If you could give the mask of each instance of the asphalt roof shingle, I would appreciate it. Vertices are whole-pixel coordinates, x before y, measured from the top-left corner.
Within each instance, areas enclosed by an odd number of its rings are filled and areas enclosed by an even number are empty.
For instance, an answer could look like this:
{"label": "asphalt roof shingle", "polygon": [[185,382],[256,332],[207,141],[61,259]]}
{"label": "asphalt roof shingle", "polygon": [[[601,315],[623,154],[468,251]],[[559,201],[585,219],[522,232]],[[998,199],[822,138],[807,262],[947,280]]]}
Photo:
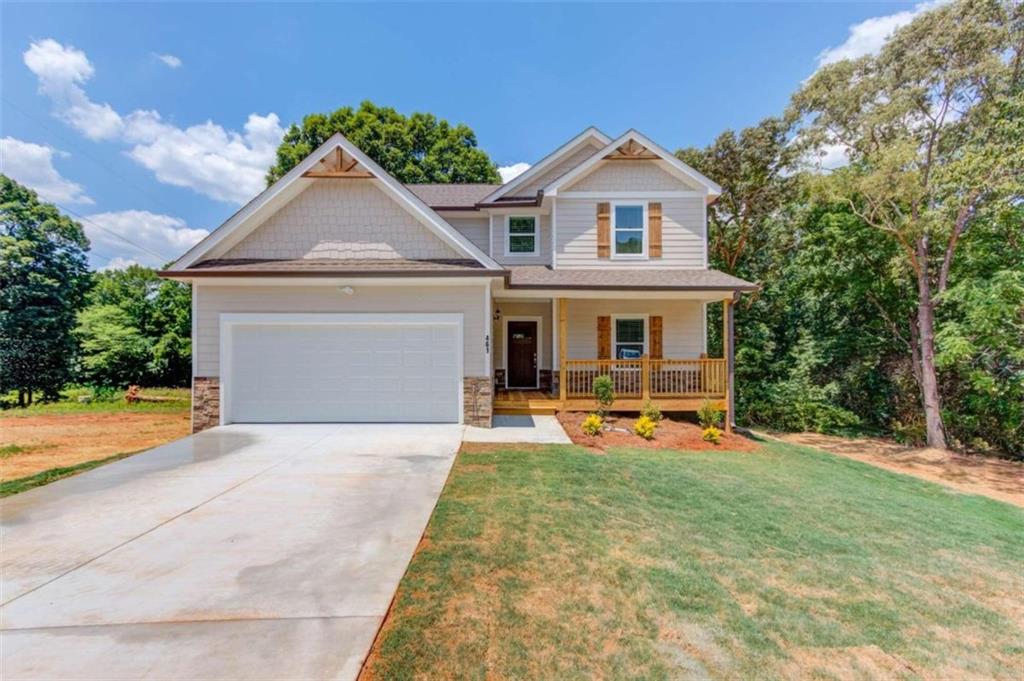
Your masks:
{"label": "asphalt roof shingle", "polygon": [[495,184],[406,184],[405,187],[411,191],[426,204],[432,208],[471,208],[501,185]]}
{"label": "asphalt roof shingle", "polygon": [[268,275],[318,275],[365,274],[369,273],[382,274],[409,275],[472,274],[477,275],[495,272],[497,277],[503,274],[500,270],[488,270],[479,262],[469,259],[417,260],[397,258],[383,259],[370,259],[322,258],[318,259],[214,259],[202,261],[182,271],[169,273],[207,276],[236,274],[253,276]]}

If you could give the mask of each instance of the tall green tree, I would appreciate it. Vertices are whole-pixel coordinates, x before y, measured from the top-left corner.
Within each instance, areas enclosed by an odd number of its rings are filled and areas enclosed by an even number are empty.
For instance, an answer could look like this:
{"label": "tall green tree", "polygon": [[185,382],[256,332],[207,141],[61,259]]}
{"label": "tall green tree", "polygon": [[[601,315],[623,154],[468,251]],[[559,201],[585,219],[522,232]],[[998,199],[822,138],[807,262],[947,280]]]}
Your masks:
{"label": "tall green tree", "polygon": [[268,185],[279,179],[334,134],[340,132],[383,168],[403,183],[500,183],[496,165],[478,145],[475,133],[465,124],[453,125],[430,114],[417,112],[406,116],[389,107],[380,107],[369,101],[363,101],[358,108],[342,107],[329,114],[316,113],[305,116],[300,127],[293,124],[286,133],[277,151],[277,161],[267,174]]}
{"label": "tall green tree", "polygon": [[[93,286],[87,298],[88,306],[79,317],[78,337],[82,340],[82,358],[83,376],[87,381],[107,385],[122,386],[132,383],[167,386],[187,385],[190,376],[191,364],[191,288],[182,283],[161,279],[152,268],[134,265],[124,269],[93,273]],[[131,341],[131,347],[121,352],[109,346],[107,338],[121,337]]]}
{"label": "tall green tree", "polygon": [[77,314],[78,324],[75,332],[81,344],[81,375],[85,382],[93,385],[122,387],[133,384],[147,383],[148,363],[152,350],[152,343],[132,323],[129,313],[116,305],[99,304],[87,307]]}
{"label": "tall green tree", "polygon": [[805,120],[800,139],[810,148],[841,144],[848,152],[852,169],[827,186],[882,238],[894,241],[901,250],[905,271],[915,284],[916,313],[907,332],[913,339],[928,445],[947,447],[935,356],[936,310],[950,284],[951,267],[961,243],[986,210],[1022,201],[1024,164],[1024,70],[1021,65],[1024,31],[1021,4],[994,0],[963,0],[926,12],[894,34],[878,54],[831,64],[819,70],[793,98],[793,112]]}
{"label": "tall green tree", "polygon": [[703,149],[691,148],[677,150],[676,156],[722,185],[723,193],[708,209],[709,237],[709,258],[717,269],[740,276],[761,274],[749,270],[755,259],[747,256],[763,247],[772,236],[765,225],[776,218],[795,196],[796,180],[792,173],[796,157],[796,151],[789,138],[794,121],[784,118],[768,118],[738,133],[728,130],[719,135],[712,144]]}
{"label": "tall green tree", "polygon": [[61,214],[54,205],[39,201],[37,193],[0,174],[0,392],[18,390],[20,406],[30,405],[37,390],[46,398],[55,398],[70,376],[76,347],[72,333],[76,311],[81,304],[89,283],[86,259],[89,243],[80,224]]}

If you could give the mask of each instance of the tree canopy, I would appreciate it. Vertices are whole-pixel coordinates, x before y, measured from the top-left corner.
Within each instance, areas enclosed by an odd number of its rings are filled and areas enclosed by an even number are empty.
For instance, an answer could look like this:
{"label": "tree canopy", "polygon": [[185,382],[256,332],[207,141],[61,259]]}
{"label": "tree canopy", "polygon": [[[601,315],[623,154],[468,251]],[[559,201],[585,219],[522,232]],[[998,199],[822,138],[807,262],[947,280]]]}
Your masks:
{"label": "tree canopy", "polygon": [[81,362],[80,379],[94,385],[124,387],[131,384],[167,386],[187,385],[191,375],[191,291],[188,285],[159,278],[153,269],[134,265],[122,270],[97,272],[92,275],[93,286],[87,297],[87,306],[79,312],[76,335],[81,344]]}
{"label": "tree canopy", "polygon": [[369,101],[363,101],[358,108],[342,107],[329,114],[315,113],[304,117],[301,126],[293,124],[286,133],[277,151],[277,161],[267,174],[268,185],[280,178],[334,134],[340,132],[384,169],[403,183],[500,183],[496,165],[478,145],[475,133],[465,124],[454,125],[431,114],[418,112],[406,116],[389,107],[380,107]]}
{"label": "tree canopy", "polygon": [[935,360],[935,316],[950,282],[951,268],[962,238],[989,211],[1003,209],[1021,200],[1021,180],[1024,175],[1024,76],[1021,65],[1024,30],[1020,5],[990,0],[963,0],[928,11],[890,37],[879,53],[822,67],[793,97],[793,111],[807,121],[800,133],[802,144],[811,148],[839,144],[850,156],[851,167],[821,186],[877,231],[880,239],[893,239],[902,253],[898,263],[915,282],[916,313],[910,320],[915,374],[919,379],[929,445],[947,446]]}
{"label": "tree canopy", "polygon": [[[762,289],[741,299],[736,320],[736,400],[739,420],[785,428],[837,431],[852,429],[890,434],[907,442],[1024,454],[1024,309],[1020,273],[1024,271],[1024,121],[1021,51],[1024,44],[1024,12],[1019,4],[965,0],[924,13],[894,35],[879,54],[825,67],[805,83],[783,115],[738,132],[726,131],[705,149],[680,150],[677,155],[723,185],[723,196],[708,209],[710,265],[759,283]],[[827,145],[841,145],[849,153],[850,165],[831,172],[811,171],[802,161]],[[720,344],[720,311],[709,307],[709,343],[714,353]]]}
{"label": "tree canopy", "polygon": [[70,378],[76,346],[71,332],[75,322],[75,314],[88,286],[86,255],[89,243],[80,224],[61,214],[54,205],[39,201],[37,193],[0,174],[0,393],[17,389],[20,404],[31,403],[34,391],[41,391],[45,397],[53,397]]}

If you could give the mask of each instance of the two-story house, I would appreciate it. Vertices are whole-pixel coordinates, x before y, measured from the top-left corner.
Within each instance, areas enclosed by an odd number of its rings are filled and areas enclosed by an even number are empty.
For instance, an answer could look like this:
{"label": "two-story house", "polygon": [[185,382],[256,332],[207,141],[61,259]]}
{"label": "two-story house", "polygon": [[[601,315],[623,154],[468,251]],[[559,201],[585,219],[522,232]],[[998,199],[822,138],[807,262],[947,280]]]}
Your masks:
{"label": "two-story house", "polygon": [[[335,135],[162,273],[193,285],[193,430],[234,422],[453,422],[489,426],[493,413],[532,413],[593,408],[592,381],[599,374],[613,377],[619,410],[638,410],[648,398],[667,411],[696,410],[705,398],[731,406],[731,301],[754,285],[708,267],[707,208],[721,188],[634,129],[614,139],[590,127],[513,180],[503,185],[402,185],[341,135]],[[725,358],[707,358],[707,305],[721,303],[725,310]]]}

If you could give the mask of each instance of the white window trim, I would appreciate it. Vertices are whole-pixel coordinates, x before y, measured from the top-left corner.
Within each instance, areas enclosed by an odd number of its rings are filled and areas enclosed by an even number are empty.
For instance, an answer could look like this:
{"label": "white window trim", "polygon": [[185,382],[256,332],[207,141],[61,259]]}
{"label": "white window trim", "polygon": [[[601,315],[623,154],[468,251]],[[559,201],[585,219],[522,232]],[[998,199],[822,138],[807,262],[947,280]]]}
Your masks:
{"label": "white window trim", "polygon": [[510,321],[515,322],[519,321],[536,322],[537,362],[535,372],[535,382],[533,386],[516,386],[512,389],[539,389],[540,383],[539,377],[540,369],[544,359],[543,348],[543,316],[517,316],[503,316],[502,359],[502,364],[504,372],[504,388],[509,389],[508,351],[509,343],[508,325]]}
{"label": "white window trim", "polygon": [[[505,253],[506,257],[536,257],[539,253],[540,227],[540,215],[520,214],[510,214],[505,216]],[[511,252],[511,242],[510,221],[515,218],[532,218],[534,222],[534,233],[533,250],[529,252]],[[524,236],[526,235],[520,234],[516,236]]]}
{"label": "white window trim", "polygon": [[617,354],[617,347],[618,343],[617,332],[617,320],[630,320],[643,319],[644,328],[643,355],[649,355],[649,341],[650,343],[649,321],[650,313],[624,313],[611,315],[611,351],[613,360],[618,359]]}
{"label": "white window trim", "polygon": [[[635,260],[639,259],[643,260],[648,258],[649,228],[648,218],[649,212],[649,204],[645,201],[619,201],[611,203],[611,259]],[[616,210],[618,206],[638,206],[642,207],[643,214],[642,221],[642,251],[638,254],[619,254],[616,250],[617,243],[616,234]]]}

